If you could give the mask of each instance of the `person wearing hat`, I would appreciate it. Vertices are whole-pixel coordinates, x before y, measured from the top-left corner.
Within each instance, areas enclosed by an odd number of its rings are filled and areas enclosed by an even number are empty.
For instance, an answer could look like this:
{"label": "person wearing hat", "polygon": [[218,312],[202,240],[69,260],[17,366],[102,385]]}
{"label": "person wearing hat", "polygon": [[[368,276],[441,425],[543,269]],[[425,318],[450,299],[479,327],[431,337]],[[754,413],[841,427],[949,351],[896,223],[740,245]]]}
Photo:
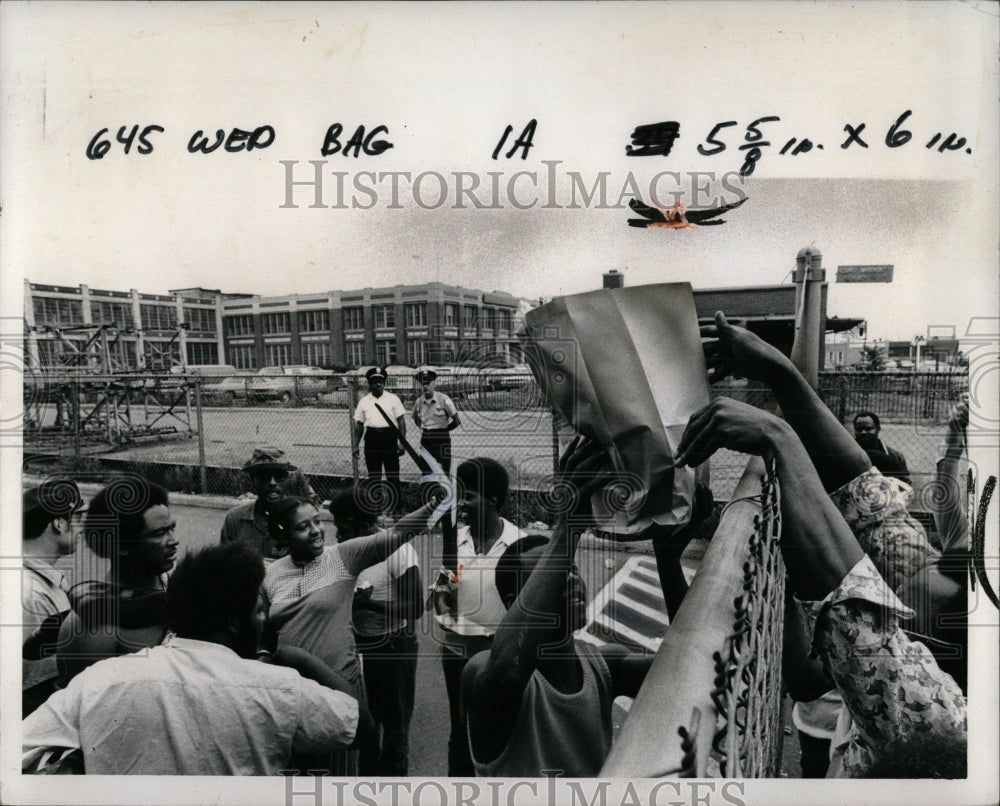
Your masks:
{"label": "person wearing hat", "polygon": [[257,496],[255,500],[237,506],[227,511],[222,528],[220,542],[244,542],[259,551],[267,562],[277,559],[287,554],[287,549],[273,540],[268,529],[268,516],[272,507],[286,496],[282,487],[288,482],[290,473],[299,469],[288,461],[283,450],[273,446],[262,446],[254,449],[251,457],[242,468],[252,481],[254,491]]}
{"label": "person wearing hat", "polygon": [[416,372],[416,377],[422,388],[422,394],[416,398],[413,413],[413,418],[416,425],[421,428],[421,445],[439,462],[446,473],[450,471],[451,461],[451,441],[450,432],[456,429],[461,423],[456,407],[450,397],[435,389],[437,374],[431,367],[422,367]]}
{"label": "person wearing hat", "polygon": [[70,479],[52,479],[25,491],[22,500],[22,549],[24,570],[22,576],[22,626],[23,630],[22,671],[22,713],[25,717],[39,707],[55,689],[58,673],[55,657],[51,650],[57,642],[59,627],[71,608],[64,574],[53,565],[54,560],[74,552],[78,525],[75,521],[83,503],[77,483]]}
{"label": "person wearing hat", "polygon": [[[354,416],[356,433],[355,446],[353,450],[354,457],[359,456],[359,447],[364,439],[364,454],[369,480],[380,481],[384,469],[386,479],[393,489],[393,500],[390,507],[390,511],[401,511],[402,501],[402,491],[399,474],[399,458],[405,450],[401,441],[405,439],[406,431],[404,406],[398,396],[385,390],[386,369],[371,367],[365,375],[370,391],[359,400]],[[395,422],[395,430],[386,417]]]}

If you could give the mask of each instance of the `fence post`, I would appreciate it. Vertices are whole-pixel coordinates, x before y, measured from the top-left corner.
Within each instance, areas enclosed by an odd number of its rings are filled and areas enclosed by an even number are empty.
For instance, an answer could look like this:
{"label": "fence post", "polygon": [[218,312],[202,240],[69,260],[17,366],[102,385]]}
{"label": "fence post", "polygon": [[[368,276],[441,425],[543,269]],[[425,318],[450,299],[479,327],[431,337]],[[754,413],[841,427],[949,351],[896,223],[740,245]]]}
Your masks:
{"label": "fence post", "polygon": [[[751,552],[747,535],[754,531],[754,519],[762,514],[759,499],[765,468],[760,457],[751,457],[730,503],[724,511],[719,524],[686,595],[655,656],[652,665],[600,773],[600,778],[632,777],[676,777],[684,775],[685,751],[677,731],[680,726],[691,732],[693,718],[701,725],[692,738],[695,747],[694,768],[689,774],[704,778],[716,730],[717,707],[712,694],[718,670],[712,653],[727,653],[736,613],[733,602],[743,589],[743,567]],[[767,662],[781,662],[772,656]]]}
{"label": "fence post", "polygon": [[821,286],[826,274],[821,265],[822,255],[818,249],[806,247],[799,251],[796,261],[797,265],[794,278],[797,285],[797,300],[795,336],[791,354],[792,361],[814,389],[818,388],[818,370],[823,334],[821,310]]}
{"label": "fence post", "polygon": [[553,473],[557,474],[559,470],[560,447],[559,442],[559,426],[558,419],[560,416],[557,410],[553,407],[551,411],[552,453],[553,451]]}
{"label": "fence post", "polygon": [[357,379],[355,378],[345,379],[350,391],[350,401],[347,413],[347,425],[349,430],[351,450],[352,474],[355,486],[359,483],[359,462],[358,457],[355,452],[359,445],[353,418],[353,414],[356,408],[358,400]]}
{"label": "fence post", "polygon": [[72,390],[70,399],[73,411],[72,413],[73,417],[74,449],[75,458],[79,461],[81,457],[81,437],[81,394],[80,381],[78,378],[72,380],[68,387]]}
{"label": "fence post", "polygon": [[206,462],[203,420],[202,391],[200,378],[194,382],[195,400],[195,408],[198,442],[199,470],[199,492],[203,494],[207,493]]}

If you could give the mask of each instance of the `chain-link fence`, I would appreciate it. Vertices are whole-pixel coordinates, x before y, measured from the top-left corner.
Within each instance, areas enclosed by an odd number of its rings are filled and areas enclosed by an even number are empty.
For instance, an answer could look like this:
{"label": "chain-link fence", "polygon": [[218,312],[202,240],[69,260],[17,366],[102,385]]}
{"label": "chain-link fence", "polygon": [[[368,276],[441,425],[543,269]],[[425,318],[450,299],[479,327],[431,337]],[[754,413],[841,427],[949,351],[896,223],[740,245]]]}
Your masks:
{"label": "chain-link fence", "polygon": [[[93,472],[99,467],[136,470],[175,491],[233,496],[249,492],[249,479],[239,470],[257,445],[277,445],[309,476],[319,496],[326,496],[367,469],[353,457],[353,409],[367,389],[361,373],[314,372],[305,376],[274,373],[203,377],[176,375],[42,376],[25,380],[25,459],[37,466],[60,464]],[[508,467],[514,489],[533,490],[552,472],[559,448],[571,434],[568,424],[552,414],[530,372],[493,369],[457,368],[441,370],[436,388],[454,400],[463,424],[451,434],[455,461],[479,455],[492,457]],[[915,489],[913,509],[927,509],[922,490],[932,480],[949,413],[968,387],[967,373],[822,373],[819,394],[846,426],[860,410],[874,411],[882,419],[882,440],[906,456]],[[718,500],[728,499],[745,465],[745,456],[722,450],[711,459],[712,487]],[[712,390],[761,407],[774,408],[773,394],[756,383],[729,379]],[[411,373],[390,373],[386,389],[398,395],[409,413],[420,390]],[[420,472],[405,456],[400,465],[404,481],[416,481]],[[407,437],[413,446],[419,442],[419,430],[407,414]]]}

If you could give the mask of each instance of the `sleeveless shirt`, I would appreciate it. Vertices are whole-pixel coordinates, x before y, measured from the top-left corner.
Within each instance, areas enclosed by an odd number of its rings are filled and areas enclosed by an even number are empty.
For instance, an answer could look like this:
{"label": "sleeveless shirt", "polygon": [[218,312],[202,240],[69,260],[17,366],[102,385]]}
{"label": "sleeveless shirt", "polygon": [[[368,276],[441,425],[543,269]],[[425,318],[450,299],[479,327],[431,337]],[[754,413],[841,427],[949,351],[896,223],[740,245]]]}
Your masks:
{"label": "sleeveless shirt", "polygon": [[566,777],[597,777],[609,752],[612,742],[612,705],[614,697],[611,676],[605,661],[596,648],[582,642],[576,642],[576,652],[583,670],[583,684],[579,691],[567,695],[554,688],[538,670],[534,672],[525,689],[511,735],[500,756],[488,763],[479,763],[470,745],[476,775],[492,777],[538,777],[548,770],[558,770]]}

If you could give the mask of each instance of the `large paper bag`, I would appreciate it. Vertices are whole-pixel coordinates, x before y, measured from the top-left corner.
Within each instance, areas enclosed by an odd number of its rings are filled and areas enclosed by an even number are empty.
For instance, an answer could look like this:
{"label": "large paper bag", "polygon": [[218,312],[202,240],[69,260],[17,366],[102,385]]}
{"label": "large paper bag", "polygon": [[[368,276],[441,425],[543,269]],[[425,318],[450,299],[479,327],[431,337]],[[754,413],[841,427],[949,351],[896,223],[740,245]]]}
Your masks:
{"label": "large paper bag", "polygon": [[685,282],[596,291],[560,298],[526,313],[524,330],[519,334],[528,361],[548,401],[578,432],[597,441],[606,450],[619,480],[612,490],[597,491],[591,499],[598,528],[622,538],[634,538],[649,525],[682,526],[690,520],[694,498],[695,472],[692,468],[674,469],[671,460],[691,414],[710,402],[707,378],[691,286]]}

